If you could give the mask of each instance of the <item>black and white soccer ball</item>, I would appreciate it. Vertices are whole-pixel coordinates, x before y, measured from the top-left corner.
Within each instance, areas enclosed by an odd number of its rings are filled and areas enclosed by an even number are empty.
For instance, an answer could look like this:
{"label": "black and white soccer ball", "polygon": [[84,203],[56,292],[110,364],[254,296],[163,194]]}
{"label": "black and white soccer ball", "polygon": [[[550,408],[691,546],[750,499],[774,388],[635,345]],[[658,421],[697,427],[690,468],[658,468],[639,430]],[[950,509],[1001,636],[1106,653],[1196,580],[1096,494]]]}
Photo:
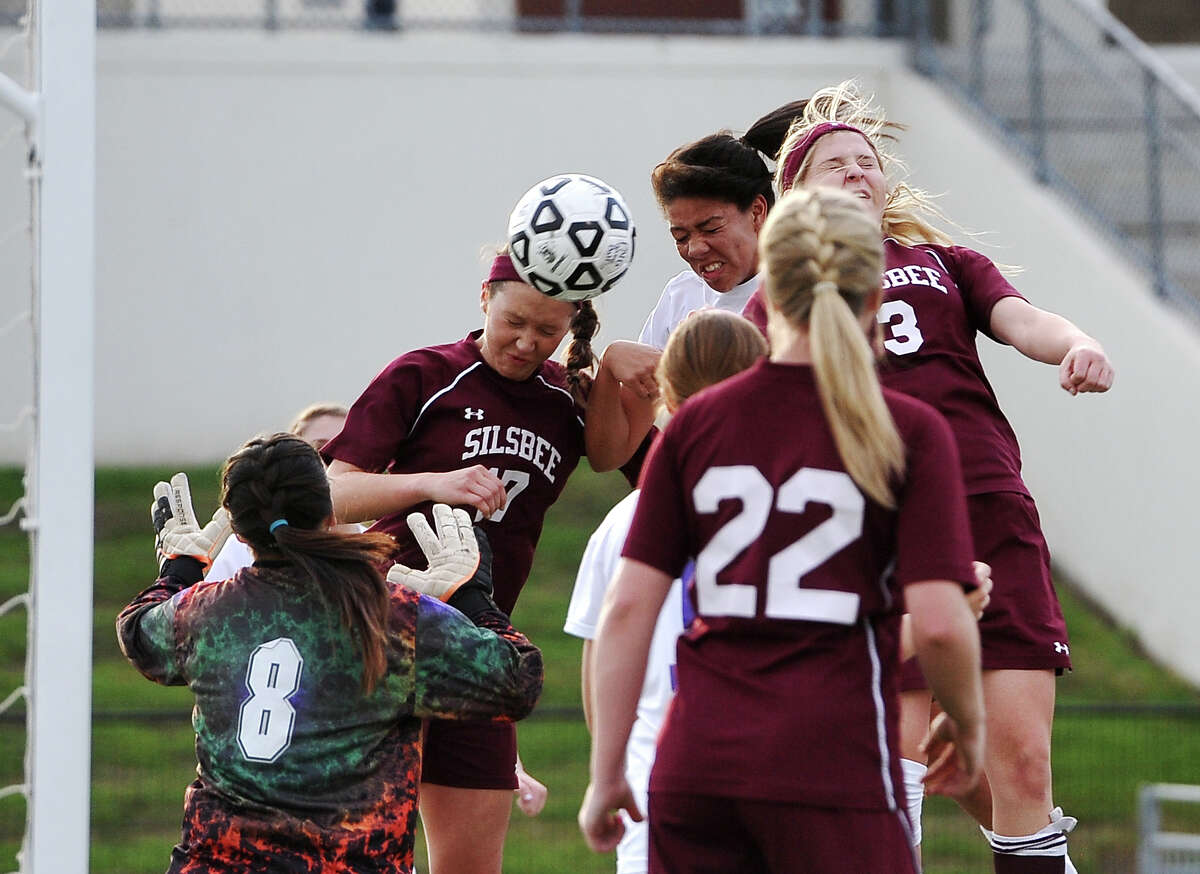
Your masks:
{"label": "black and white soccer ball", "polygon": [[509,251],[516,270],[526,282],[548,296],[571,301],[585,300],[606,292],[625,274],[632,260],[635,246],[635,227],[628,207],[618,191],[600,179],[582,174],[559,174],[540,182],[525,193],[511,213],[508,230]]}

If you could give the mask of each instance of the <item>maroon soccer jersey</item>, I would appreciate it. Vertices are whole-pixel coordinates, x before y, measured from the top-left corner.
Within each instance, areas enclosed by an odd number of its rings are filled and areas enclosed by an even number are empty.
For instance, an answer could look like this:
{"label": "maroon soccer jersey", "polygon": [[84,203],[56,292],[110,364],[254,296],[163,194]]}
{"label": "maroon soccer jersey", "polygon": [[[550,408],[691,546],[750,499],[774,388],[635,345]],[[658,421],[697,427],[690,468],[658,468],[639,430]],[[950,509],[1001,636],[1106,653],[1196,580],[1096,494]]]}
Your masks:
{"label": "maroon soccer jersey", "polygon": [[[480,464],[491,469],[502,481],[508,492],[507,505],[486,521],[475,516],[487,533],[493,549],[493,573],[496,604],[509,615],[526,580],[547,509],[556,500],[584,451],[583,414],[565,387],[565,371],[559,364],[547,360],[533,377],[519,382],[504,378],[485,363],[476,342],[478,330],[457,343],[415,350],[393,361],[374,380],[352,406],[342,432],[322,448],[327,459],[339,459],[367,471],[396,473],[447,472]],[[425,567],[425,561],[404,520],[411,511],[429,512],[430,501],[381,518],[372,529],[394,534],[401,547],[395,559],[415,568]]]}
{"label": "maroon soccer jersey", "polygon": [[[878,318],[883,327],[886,355],[880,370],[884,385],[930,403],[945,417],[955,435],[968,495],[1011,490],[1028,494],[1020,474],[1020,451],[1014,432],[1004,416],[981,365],[976,346],[977,331],[995,339],[989,327],[991,310],[1000,299],[1020,295],[987,257],[964,247],[924,244],[911,248],[889,238],[885,242],[884,300]],[[765,331],[766,317],[761,288],[748,303],[743,314]]]}
{"label": "maroon soccer jersey", "polygon": [[891,391],[884,394],[907,450],[907,472],[896,488],[899,510],[890,512],[864,496],[845,471],[824,416],[810,367],[765,362],[691,398],[674,417],[646,465],[642,493],[623,554],[676,577],[695,556],[694,601],[697,617],[678,644],[678,692],[664,727],[651,780],[652,791],[718,795],[841,807],[892,809],[904,798],[897,748],[898,626],[904,585],[927,580],[953,580],[973,587],[970,537],[956,451],[946,422],[924,404]]}

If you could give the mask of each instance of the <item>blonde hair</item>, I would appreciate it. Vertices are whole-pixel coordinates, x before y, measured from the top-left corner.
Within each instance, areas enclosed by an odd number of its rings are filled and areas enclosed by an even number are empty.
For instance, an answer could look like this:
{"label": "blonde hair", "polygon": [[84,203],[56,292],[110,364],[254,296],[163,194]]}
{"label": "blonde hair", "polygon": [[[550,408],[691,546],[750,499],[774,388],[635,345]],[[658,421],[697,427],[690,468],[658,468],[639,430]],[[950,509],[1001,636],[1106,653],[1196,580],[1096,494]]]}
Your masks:
{"label": "blonde hair", "polygon": [[818,392],[841,459],[854,482],[878,504],[893,509],[896,505],[892,485],[905,469],[905,449],[882,395],[875,368],[875,357],[858,318],[872,293],[879,291],[884,257],[879,231],[857,201],[837,190],[796,188],[784,195],[766,220],[759,241],[765,295],[782,318],[793,327],[807,328]]}
{"label": "blonde hair", "polygon": [[286,430],[289,433],[298,435],[315,419],[327,416],[345,419],[348,415],[348,409],[344,406],[333,403],[317,403],[309,406],[300,411]]}
{"label": "blonde hair", "polygon": [[656,375],[668,408],[675,411],[688,398],[703,389],[745,370],[768,353],[767,343],[757,328],[749,321],[734,313],[717,310],[700,310],[690,315],[672,331],[658,364]]}
{"label": "blonde hair", "polygon": [[[775,184],[782,189],[786,157],[817,125],[828,122],[839,122],[859,128],[879,157],[880,168],[890,182],[881,225],[882,234],[908,246],[929,243],[952,246],[954,240],[931,222],[936,221],[960,231],[936,206],[931,195],[904,182],[902,178],[907,172],[906,164],[889,148],[896,138],[893,132],[905,129],[904,125],[887,120],[883,109],[875,104],[873,96],[861,93],[857,80],[846,80],[837,85],[819,90],[806,103],[802,116],[793,123],[779,151]],[[802,183],[811,167],[813,150],[809,150],[795,175],[794,184]]]}

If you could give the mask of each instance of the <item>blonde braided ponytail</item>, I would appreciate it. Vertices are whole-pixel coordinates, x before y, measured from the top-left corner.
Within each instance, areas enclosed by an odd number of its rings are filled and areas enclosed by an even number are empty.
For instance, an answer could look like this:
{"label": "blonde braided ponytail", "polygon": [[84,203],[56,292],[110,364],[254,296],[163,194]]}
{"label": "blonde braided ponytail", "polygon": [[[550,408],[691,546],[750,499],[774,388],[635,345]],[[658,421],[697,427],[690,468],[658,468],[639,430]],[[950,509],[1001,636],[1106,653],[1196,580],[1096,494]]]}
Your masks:
{"label": "blonde braided ponytail", "polygon": [[772,305],[789,324],[807,330],[819,396],[841,458],[853,480],[868,496],[885,507],[895,508],[893,484],[904,471],[904,447],[883,398],[875,367],[875,357],[858,319],[872,293],[879,291],[884,254],[877,228],[855,200],[838,191],[794,189],[783,197],[768,217],[759,240],[765,292]]}

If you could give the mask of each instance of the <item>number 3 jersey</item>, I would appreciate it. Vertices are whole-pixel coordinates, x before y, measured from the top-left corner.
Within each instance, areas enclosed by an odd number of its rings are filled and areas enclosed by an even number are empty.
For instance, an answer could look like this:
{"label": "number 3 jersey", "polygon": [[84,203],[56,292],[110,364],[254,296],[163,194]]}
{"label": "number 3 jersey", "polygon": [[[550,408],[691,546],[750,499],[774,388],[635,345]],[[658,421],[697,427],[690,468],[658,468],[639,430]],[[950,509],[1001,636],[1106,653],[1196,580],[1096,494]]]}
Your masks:
{"label": "number 3 jersey", "polygon": [[387,673],[370,696],[361,692],[362,658],[339,613],[298,570],[282,563],[243,568],[231,580],[190,585],[168,575],[138,596],[117,618],[121,648],[143,675],[165,685],[187,684],[196,697],[193,713],[199,776],[186,793],[182,837],[172,854],[171,872],[198,874],[221,871],[270,872],[411,872],[421,759],[421,719],[519,719],[532,710],[541,686],[541,653],[498,612],[485,613],[478,627],[455,609],[401,586],[391,586]]}
{"label": "number 3 jersey", "polygon": [[[503,377],[485,363],[476,342],[481,332],[475,331],[458,343],[418,349],[393,361],[375,378],[352,407],[342,432],[322,448],[325,457],[346,462],[367,471],[403,474],[452,471],[478,465],[491,469],[507,490],[507,505],[486,521],[468,507],[488,535],[493,551],[494,598],[499,607],[510,615],[528,575],[545,516],[584,453],[583,414],[566,389],[565,369],[549,360],[531,378],[518,382]],[[372,529],[394,534],[400,546],[395,560],[418,569],[427,563],[404,521],[410,512],[427,512],[432,502],[424,502],[380,519]]]}
{"label": "number 3 jersey", "polygon": [[[1029,494],[1020,474],[1021,465],[1019,444],[986,377],[976,347],[977,332],[991,337],[990,318],[994,305],[1005,297],[1022,297],[988,258],[966,247],[926,244],[910,247],[890,238],[884,240],[886,265],[883,281],[884,300],[879,315],[886,354],[879,371],[883,385],[928,402],[944,416],[954,432],[968,495],[1009,490]],[[750,300],[743,314],[765,332],[766,316],[761,288]]]}
{"label": "number 3 jersey", "polygon": [[899,510],[889,511],[864,496],[845,471],[823,413],[811,367],[762,362],[687,401],[670,423],[648,461],[641,494],[623,554],[677,577],[694,555],[693,597],[696,616],[677,646],[677,692],[662,732],[650,790],[868,809],[895,809],[904,798],[897,746],[898,634],[903,585],[930,580],[952,580],[973,588],[970,537],[956,451],[946,422],[925,404],[887,390],[884,396],[906,448],[906,473],[895,489]]}

